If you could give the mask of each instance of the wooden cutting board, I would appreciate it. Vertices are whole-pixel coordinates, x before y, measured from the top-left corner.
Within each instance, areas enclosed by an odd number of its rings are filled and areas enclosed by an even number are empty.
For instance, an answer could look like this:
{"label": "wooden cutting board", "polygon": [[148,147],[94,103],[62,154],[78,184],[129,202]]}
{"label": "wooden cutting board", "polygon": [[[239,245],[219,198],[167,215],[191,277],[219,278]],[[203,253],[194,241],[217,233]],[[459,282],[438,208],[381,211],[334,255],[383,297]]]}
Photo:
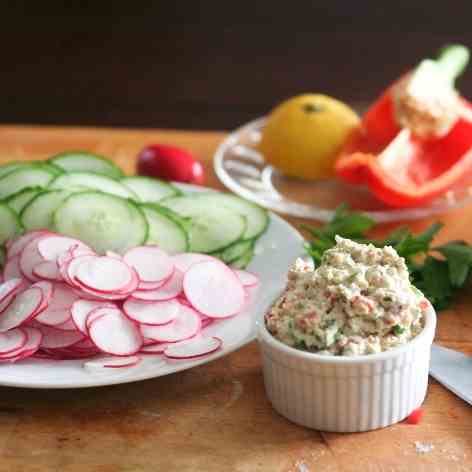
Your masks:
{"label": "wooden cutting board", "polygon": [[[231,355],[195,369],[151,380],[118,386],[75,390],[31,390],[0,387],[0,472],[34,472],[38,471],[85,472],[191,471],[218,472],[227,471],[248,472],[410,471],[472,471],[472,408],[432,380],[424,407],[424,417],[419,425],[398,424],[382,430],[357,434],[320,433],[291,424],[272,410],[264,392],[258,346],[254,342]],[[212,154],[224,134],[217,132],[201,132],[43,127],[0,126],[0,161],[31,159],[42,159],[64,150],[85,149],[111,157],[129,173],[133,173],[136,153],[145,145],[156,142],[174,144],[187,148],[206,165],[207,185],[222,189],[212,170]],[[450,310],[440,314],[436,342],[472,354],[472,297],[467,289]],[[472,206],[440,218],[446,225],[437,242],[460,238],[472,243]],[[412,224],[414,230],[425,228],[431,221],[423,221]],[[430,452],[421,452],[424,446],[431,446]],[[294,224],[301,221],[288,218]]]}

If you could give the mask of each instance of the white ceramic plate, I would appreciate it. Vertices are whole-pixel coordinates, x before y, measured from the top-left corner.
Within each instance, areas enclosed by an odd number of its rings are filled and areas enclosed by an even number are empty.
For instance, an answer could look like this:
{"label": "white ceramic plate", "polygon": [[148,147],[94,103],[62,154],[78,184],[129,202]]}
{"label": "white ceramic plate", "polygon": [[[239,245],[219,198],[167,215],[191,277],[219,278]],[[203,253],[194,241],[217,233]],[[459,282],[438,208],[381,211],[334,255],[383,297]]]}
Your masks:
{"label": "white ceramic plate", "polygon": [[[232,352],[255,339],[256,332],[255,323],[258,314],[266,310],[283,288],[287,271],[295,258],[303,253],[302,237],[295,229],[278,216],[271,214],[270,226],[267,231],[259,240],[256,246],[256,253],[248,269],[258,274],[260,281],[260,285],[247,309],[236,317],[216,322],[204,330],[207,335],[220,337],[223,341],[223,348],[214,354],[194,361],[167,361],[159,356],[143,356],[142,362],[135,367],[112,369],[91,370],[83,368],[83,360],[59,361],[28,359],[15,364],[0,364],[0,385],[31,388],[77,388],[110,385],[136,381],[157,377],[177,372],[207,363]],[[186,190],[202,190],[189,186],[181,186]]]}

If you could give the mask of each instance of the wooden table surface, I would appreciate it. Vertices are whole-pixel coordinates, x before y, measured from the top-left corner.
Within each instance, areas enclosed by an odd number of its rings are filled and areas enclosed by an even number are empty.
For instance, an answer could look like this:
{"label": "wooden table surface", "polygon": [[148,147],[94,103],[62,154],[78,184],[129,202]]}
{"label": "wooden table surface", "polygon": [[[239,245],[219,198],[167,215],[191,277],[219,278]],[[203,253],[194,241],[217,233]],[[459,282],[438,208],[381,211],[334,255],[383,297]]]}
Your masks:
{"label": "wooden table surface", "polygon": [[[117,386],[74,390],[32,390],[0,387],[0,472],[72,471],[76,472],[201,471],[273,472],[352,471],[453,471],[472,470],[472,408],[432,379],[424,407],[424,417],[420,425],[399,424],[377,431],[355,434],[322,433],[296,426],[274,412],[265,396],[258,345],[254,342],[234,353],[201,367],[160,378]],[[110,156],[129,173],[133,172],[135,155],[143,145],[154,142],[177,144],[190,150],[205,163],[209,186],[222,188],[212,171],[211,160],[215,147],[225,134],[216,132],[144,131],[77,128],[43,128],[0,126],[0,162],[16,159],[41,159],[63,150],[83,148]],[[465,292],[449,310],[440,314],[436,342],[472,354],[472,298]],[[446,225],[439,238],[441,242],[460,238],[472,242],[472,206],[440,218]],[[434,446],[430,453],[418,453],[415,442]],[[430,221],[412,224],[415,231],[424,228]]]}

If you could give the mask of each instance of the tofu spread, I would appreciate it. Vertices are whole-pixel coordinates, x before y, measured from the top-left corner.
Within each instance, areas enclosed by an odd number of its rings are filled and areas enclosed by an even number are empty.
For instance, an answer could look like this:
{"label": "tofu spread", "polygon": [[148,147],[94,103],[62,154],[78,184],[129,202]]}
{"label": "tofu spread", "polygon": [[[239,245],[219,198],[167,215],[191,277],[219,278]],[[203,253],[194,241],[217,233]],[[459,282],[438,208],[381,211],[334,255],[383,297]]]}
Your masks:
{"label": "tofu spread", "polygon": [[341,356],[355,356],[382,352],[409,342],[423,329],[424,315],[430,304],[421,292],[410,283],[408,270],[404,259],[391,247],[378,248],[370,244],[362,244],[336,236],[336,246],[324,252],[321,265],[315,269],[311,263],[298,259],[288,273],[288,282],[284,292],[265,316],[266,327],[273,336],[283,343],[296,348],[321,354]]}

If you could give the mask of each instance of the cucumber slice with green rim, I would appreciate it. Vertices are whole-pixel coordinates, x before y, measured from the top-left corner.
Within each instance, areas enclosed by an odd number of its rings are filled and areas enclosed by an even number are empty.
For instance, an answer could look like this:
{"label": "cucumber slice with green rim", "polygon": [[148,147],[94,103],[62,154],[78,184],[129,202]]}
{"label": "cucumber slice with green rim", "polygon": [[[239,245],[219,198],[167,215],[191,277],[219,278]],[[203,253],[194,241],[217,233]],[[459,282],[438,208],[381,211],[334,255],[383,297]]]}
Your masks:
{"label": "cucumber slice with green rim", "polygon": [[54,174],[47,170],[41,166],[33,165],[29,165],[27,166],[21,167],[7,174],[0,178],[0,199],[4,199],[26,188],[38,186],[41,187],[46,187],[54,178]]}
{"label": "cucumber slice with green rim", "polygon": [[154,203],[152,202],[157,202],[165,198],[176,196],[181,194],[180,190],[166,182],[148,177],[136,176],[125,177],[120,180],[120,182],[133,191],[138,197],[140,201]]}
{"label": "cucumber slice with green rim", "polygon": [[190,250],[194,252],[216,252],[224,249],[239,240],[245,232],[246,228],[246,219],[236,212],[216,203],[216,204],[209,205],[207,200],[202,198],[197,194],[170,198],[163,201],[162,205],[172,210],[182,216],[191,218],[191,223],[189,226],[190,246]]}
{"label": "cucumber slice with green rim", "polygon": [[252,248],[247,251],[240,257],[234,261],[230,264],[234,269],[238,269],[240,270],[244,269],[248,266],[252,259],[254,255],[254,248]]}
{"label": "cucumber slice with green rim", "polygon": [[80,190],[97,190],[124,198],[138,199],[136,194],[118,181],[106,176],[88,172],[72,172],[74,173],[64,174],[54,179],[49,186],[49,189]]}
{"label": "cucumber slice with green rim", "polygon": [[147,245],[157,245],[171,253],[175,253],[186,252],[189,247],[189,242],[188,235],[183,226],[177,221],[170,217],[168,213],[160,211],[154,206],[150,205],[140,205],[141,208],[147,220],[149,228],[148,235],[146,242]]}
{"label": "cucumber slice with green rim", "polygon": [[22,210],[33,198],[44,190],[43,188],[39,187],[28,187],[8,197],[5,201],[15,212],[19,214]]}
{"label": "cucumber slice with green rim", "polygon": [[45,190],[35,197],[32,200],[22,211],[20,215],[21,222],[26,230],[47,229],[51,229],[53,225],[53,215],[56,210],[65,200],[71,193],[71,192],[64,190]]}
{"label": "cucumber slice with green rim", "polygon": [[123,174],[122,170],[116,165],[105,157],[88,152],[78,150],[80,151],[69,151],[61,153],[50,158],[49,161],[50,162],[67,172],[90,172],[107,176],[113,178],[121,178]]}
{"label": "cucumber slice with green rim", "polygon": [[147,239],[148,231],[147,221],[143,213],[135,203],[129,200],[97,191],[85,192],[70,195],[55,212],[53,218],[53,226],[55,230],[63,234],[79,239],[93,248],[98,252],[104,254],[107,250],[123,254],[130,248],[144,244]]}
{"label": "cucumber slice with green rim", "polygon": [[214,254],[216,256],[223,260],[226,264],[231,263],[241,257],[254,246],[254,240],[250,239],[252,240],[247,240],[239,241],[233,244],[222,251]]}
{"label": "cucumber slice with green rim", "polygon": [[16,170],[27,167],[34,167],[41,168],[52,173],[52,174],[57,175],[63,173],[62,169],[61,169],[54,165],[46,162],[40,161],[13,161],[1,166],[0,167],[0,178]]}
{"label": "cucumber slice with green rim", "polygon": [[246,230],[243,236],[243,239],[252,239],[258,237],[267,229],[269,222],[269,216],[267,211],[261,207],[253,203],[231,194],[215,192],[208,192],[197,196],[209,207],[214,206],[223,206],[245,217],[247,224]]}
{"label": "cucumber slice with green rim", "polygon": [[22,227],[18,216],[6,203],[0,202],[0,244],[2,245],[8,240],[16,236],[22,232]]}

